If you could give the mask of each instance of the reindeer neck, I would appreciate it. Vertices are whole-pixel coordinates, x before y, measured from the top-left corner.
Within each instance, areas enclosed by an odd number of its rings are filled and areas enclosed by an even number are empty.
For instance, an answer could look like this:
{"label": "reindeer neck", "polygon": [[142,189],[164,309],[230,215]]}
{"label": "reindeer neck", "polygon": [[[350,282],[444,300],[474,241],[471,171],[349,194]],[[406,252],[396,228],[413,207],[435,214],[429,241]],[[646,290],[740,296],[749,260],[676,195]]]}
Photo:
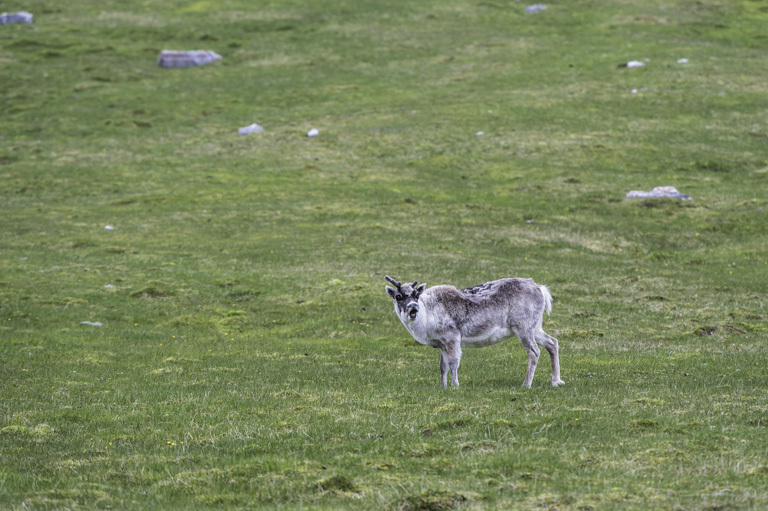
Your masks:
{"label": "reindeer neck", "polygon": [[428,330],[427,319],[429,311],[423,300],[419,299],[420,310],[415,321],[409,321],[401,319],[401,321],[406,328],[416,341],[422,344],[428,344],[429,340],[427,334]]}

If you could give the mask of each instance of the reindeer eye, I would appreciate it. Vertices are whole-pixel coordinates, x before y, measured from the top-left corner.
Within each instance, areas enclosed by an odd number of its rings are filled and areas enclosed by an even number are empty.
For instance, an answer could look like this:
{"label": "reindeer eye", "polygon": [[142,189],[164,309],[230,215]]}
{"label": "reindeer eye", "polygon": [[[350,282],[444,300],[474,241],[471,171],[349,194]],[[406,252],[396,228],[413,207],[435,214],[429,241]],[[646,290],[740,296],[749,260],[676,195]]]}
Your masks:
{"label": "reindeer eye", "polygon": [[401,301],[404,298],[402,294],[397,294],[395,298],[397,301]]}

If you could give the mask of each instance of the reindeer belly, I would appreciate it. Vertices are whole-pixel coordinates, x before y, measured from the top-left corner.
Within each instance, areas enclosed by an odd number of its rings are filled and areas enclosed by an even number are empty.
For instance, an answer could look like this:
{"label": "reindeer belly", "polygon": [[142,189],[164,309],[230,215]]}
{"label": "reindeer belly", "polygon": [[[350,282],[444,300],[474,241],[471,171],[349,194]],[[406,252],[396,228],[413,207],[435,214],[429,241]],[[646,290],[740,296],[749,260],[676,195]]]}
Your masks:
{"label": "reindeer belly", "polygon": [[508,328],[495,326],[478,332],[472,332],[468,335],[462,336],[461,345],[463,347],[486,347],[500,342],[507,339],[513,335],[513,332]]}

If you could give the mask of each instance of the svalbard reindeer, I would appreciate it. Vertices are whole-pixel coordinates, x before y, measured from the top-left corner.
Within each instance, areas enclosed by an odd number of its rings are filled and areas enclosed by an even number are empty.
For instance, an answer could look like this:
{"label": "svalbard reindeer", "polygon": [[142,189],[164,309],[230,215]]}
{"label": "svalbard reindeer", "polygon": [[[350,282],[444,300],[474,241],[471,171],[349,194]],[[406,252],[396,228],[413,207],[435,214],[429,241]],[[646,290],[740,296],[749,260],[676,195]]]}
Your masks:
{"label": "svalbard reindeer", "polygon": [[552,367],[552,386],[565,384],[560,378],[558,340],[542,331],[543,312],[551,313],[552,298],[546,286],[535,284],[532,279],[506,278],[460,290],[448,285],[438,285],[425,290],[426,284],[418,285],[418,281],[403,284],[386,275],[385,279],[395,287],[386,286],[386,292],[394,301],[395,312],[411,335],[420,343],[440,350],[441,385],[447,387],[447,373],[451,371],[451,385],[459,385],[457,374],[463,347],[483,347],[492,345],[509,338],[515,333],[528,353],[528,366],[523,386],[530,388],[540,353],[537,343],[543,346],[550,354]]}

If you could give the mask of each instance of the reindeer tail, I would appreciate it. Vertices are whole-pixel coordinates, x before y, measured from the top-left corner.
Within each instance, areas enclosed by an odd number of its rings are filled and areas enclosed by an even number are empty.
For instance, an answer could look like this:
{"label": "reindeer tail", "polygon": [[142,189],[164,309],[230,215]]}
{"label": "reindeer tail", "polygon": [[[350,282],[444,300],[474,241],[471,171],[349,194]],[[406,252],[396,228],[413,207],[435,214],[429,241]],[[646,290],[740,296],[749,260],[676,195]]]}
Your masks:
{"label": "reindeer tail", "polygon": [[552,297],[548,289],[545,285],[539,285],[538,287],[542,294],[545,301],[545,310],[549,316],[551,312],[552,308]]}

